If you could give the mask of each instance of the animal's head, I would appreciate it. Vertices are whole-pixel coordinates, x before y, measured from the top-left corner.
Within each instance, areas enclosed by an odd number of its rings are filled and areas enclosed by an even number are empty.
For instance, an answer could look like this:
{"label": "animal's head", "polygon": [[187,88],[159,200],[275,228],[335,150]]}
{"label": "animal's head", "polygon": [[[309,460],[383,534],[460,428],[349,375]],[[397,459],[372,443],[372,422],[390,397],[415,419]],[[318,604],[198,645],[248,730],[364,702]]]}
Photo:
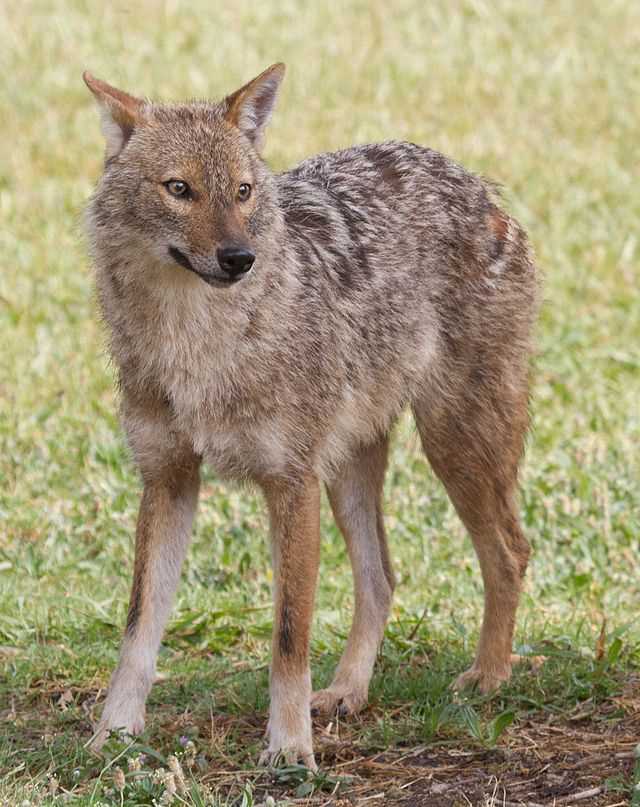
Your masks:
{"label": "animal's head", "polygon": [[113,87],[85,72],[83,78],[98,102],[106,144],[105,172],[91,211],[95,240],[130,242],[162,262],[172,262],[196,274],[211,285],[228,286],[243,278],[260,258],[260,233],[268,228],[274,209],[272,178],[260,157],[266,126],[271,116],[285,67],[279,62],[219,103],[198,102],[182,105],[157,105],[135,97]]}

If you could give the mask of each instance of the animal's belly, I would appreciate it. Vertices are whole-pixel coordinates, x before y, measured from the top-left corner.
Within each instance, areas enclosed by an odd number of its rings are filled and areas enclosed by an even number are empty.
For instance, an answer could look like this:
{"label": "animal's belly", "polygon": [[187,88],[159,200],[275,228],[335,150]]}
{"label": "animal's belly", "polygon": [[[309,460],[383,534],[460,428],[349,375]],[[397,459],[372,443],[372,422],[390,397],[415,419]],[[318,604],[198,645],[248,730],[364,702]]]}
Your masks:
{"label": "animal's belly", "polygon": [[222,428],[217,424],[199,424],[192,432],[192,438],[195,451],[202,455],[204,461],[218,475],[225,478],[233,478],[260,477],[285,474],[295,462],[285,434],[276,423],[256,424],[249,428],[226,427]]}

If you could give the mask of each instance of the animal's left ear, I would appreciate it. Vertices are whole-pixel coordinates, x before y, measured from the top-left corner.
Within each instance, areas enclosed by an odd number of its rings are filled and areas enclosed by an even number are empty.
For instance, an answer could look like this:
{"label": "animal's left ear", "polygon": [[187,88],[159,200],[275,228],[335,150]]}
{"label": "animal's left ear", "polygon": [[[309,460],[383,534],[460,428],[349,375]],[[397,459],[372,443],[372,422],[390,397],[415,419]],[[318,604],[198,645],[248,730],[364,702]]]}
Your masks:
{"label": "animal's left ear", "polygon": [[238,90],[225,99],[226,110],[225,115],[226,119],[244,133],[252,143],[256,151],[260,152],[264,143],[264,132],[273,112],[278,90],[285,73],[285,65],[281,63],[276,63]]}
{"label": "animal's left ear", "polygon": [[85,83],[96,99],[100,107],[102,128],[106,143],[106,156],[107,160],[117,155],[123,149],[140,119],[144,101],[114,87],[92,76],[89,72],[84,71],[83,76]]}

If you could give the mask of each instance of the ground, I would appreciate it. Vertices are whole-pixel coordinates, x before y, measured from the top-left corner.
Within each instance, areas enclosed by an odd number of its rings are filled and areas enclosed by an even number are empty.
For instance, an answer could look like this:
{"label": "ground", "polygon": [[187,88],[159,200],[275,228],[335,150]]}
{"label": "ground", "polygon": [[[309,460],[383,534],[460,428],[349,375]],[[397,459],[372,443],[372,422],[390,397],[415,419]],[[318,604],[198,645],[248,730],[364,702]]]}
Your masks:
{"label": "ground", "polygon": [[[227,4],[150,0],[90,4],[76,0],[7,1],[0,8],[0,333],[0,804],[175,804],[203,805],[312,804],[501,805],[505,804],[640,805],[640,761],[634,756],[640,736],[640,581],[637,558],[640,529],[640,332],[637,164],[640,5],[588,0],[418,2],[293,3]],[[497,697],[453,696],[448,685],[470,662],[478,632],[482,590],[470,542],[422,456],[408,419],[397,430],[384,502],[399,584],[372,686],[370,707],[356,720],[314,723],[320,774],[310,779],[298,768],[272,774],[255,768],[266,720],[271,581],[263,506],[254,493],[222,485],[208,472],[192,548],[159,662],[161,677],[150,698],[148,731],[133,745],[112,738],[100,759],[85,750],[116,656],[127,605],[139,484],[117,424],[117,401],[94,302],[81,224],[82,210],[99,173],[103,148],[94,104],[80,77],[83,69],[136,93],[169,99],[224,95],[278,59],[289,68],[267,144],[266,158],[278,170],[314,152],[393,137],[428,144],[503,185],[507,208],[526,226],[547,279],[533,367],[532,430],[522,476],[522,516],[533,550],[514,646],[526,658]],[[324,505],[322,570],[312,648],[314,685],[327,683],[348,631],[352,598],[345,551]]]}

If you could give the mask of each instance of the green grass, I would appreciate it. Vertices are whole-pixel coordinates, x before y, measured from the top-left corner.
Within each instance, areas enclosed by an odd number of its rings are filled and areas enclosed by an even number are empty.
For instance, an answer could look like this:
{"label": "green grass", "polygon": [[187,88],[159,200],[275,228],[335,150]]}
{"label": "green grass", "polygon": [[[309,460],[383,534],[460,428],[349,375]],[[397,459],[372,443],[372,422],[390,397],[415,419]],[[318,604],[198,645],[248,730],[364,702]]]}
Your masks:
{"label": "green grass", "polygon": [[[139,484],[117,423],[112,371],[105,356],[80,223],[83,206],[101,169],[102,145],[95,107],[80,78],[83,68],[135,93],[175,99],[197,95],[220,97],[280,58],[290,67],[266,148],[271,165],[281,169],[312,153],[395,136],[427,144],[505,185],[507,204],[529,231],[546,278],[532,407],[534,424],[523,474],[522,513],[534,551],[515,641],[522,653],[548,657],[538,674],[522,668],[496,698],[455,700],[446,687],[471,659],[481,612],[481,584],[470,542],[421,454],[409,422],[398,429],[386,491],[387,520],[399,581],[393,614],[372,687],[372,710],[340,731],[359,755],[412,747],[486,749],[511,740],[527,720],[563,725],[578,716],[615,729],[637,707],[640,654],[638,539],[640,532],[640,329],[637,165],[640,7],[633,2],[584,0],[427,3],[412,0],[386,2],[229,4],[158,2],[91,4],[77,0],[9,1],[0,10],[0,430],[0,804],[72,804],[149,804],[166,790],[151,774],[173,751],[185,755],[179,738],[192,737],[196,749],[187,804],[204,805],[209,787],[221,804],[258,804],[267,786],[291,799],[320,792],[325,803],[339,782],[338,752],[315,732],[325,776],[306,783],[294,769],[274,785],[253,768],[265,723],[271,582],[264,510],[258,498],[206,476],[198,524],[158,669],[168,677],[151,694],[143,770],[128,772],[125,792],[114,791],[113,770],[141,751],[114,742],[101,762],[82,749],[117,655],[127,604]],[[348,629],[352,599],[345,550],[325,506],[323,564],[313,642],[314,683],[328,682]],[[614,779],[627,796],[634,776]]]}

